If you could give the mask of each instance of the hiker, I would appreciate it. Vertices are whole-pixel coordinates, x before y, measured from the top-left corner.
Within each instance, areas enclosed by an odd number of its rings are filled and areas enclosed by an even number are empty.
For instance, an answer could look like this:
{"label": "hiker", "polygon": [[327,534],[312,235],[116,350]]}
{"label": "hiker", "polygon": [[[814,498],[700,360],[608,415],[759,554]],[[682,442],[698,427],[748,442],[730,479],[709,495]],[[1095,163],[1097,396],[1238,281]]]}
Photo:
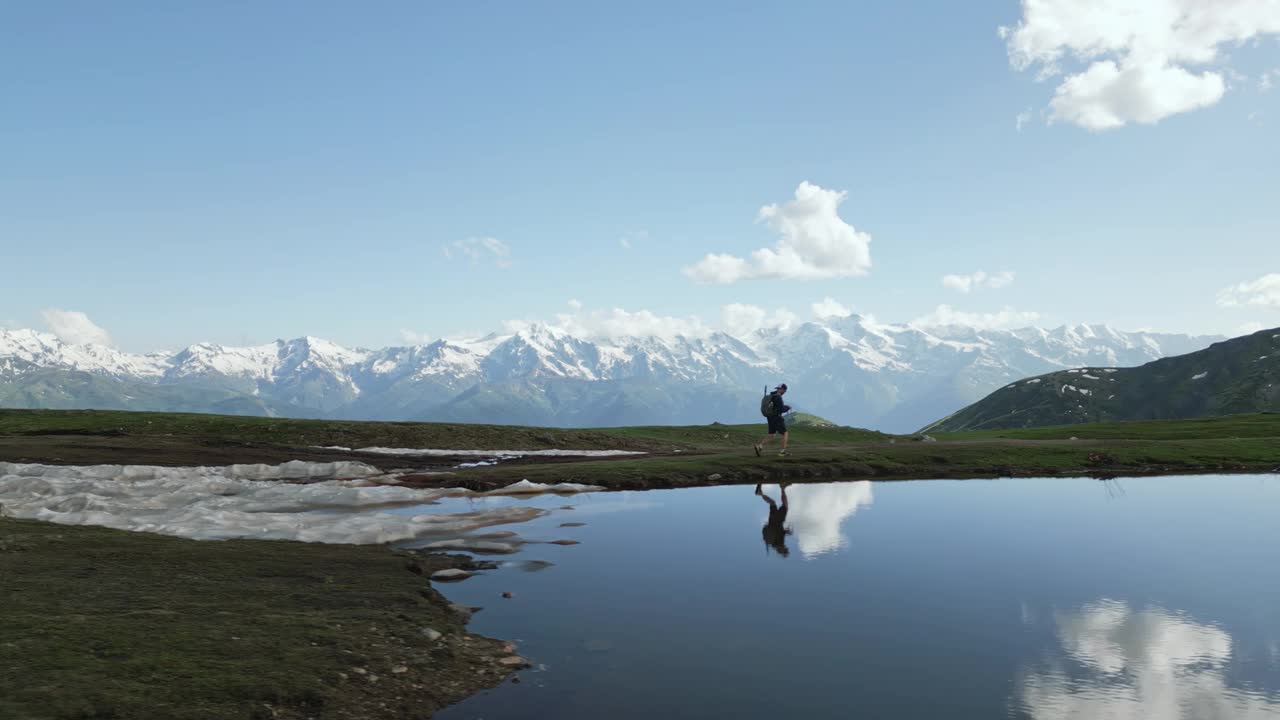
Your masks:
{"label": "hiker", "polygon": [[778,386],[768,395],[762,399],[762,414],[767,418],[768,432],[754,447],[755,454],[760,457],[765,445],[773,435],[781,435],[782,445],[778,456],[788,456],[788,432],[784,414],[792,409],[789,405],[785,405],[782,398],[787,391],[787,386],[784,382]]}
{"label": "hiker", "polygon": [[783,557],[789,556],[789,550],[786,546],[785,539],[792,531],[784,526],[788,511],[788,503],[786,488],[789,483],[783,483],[779,485],[781,496],[781,507],[777,505],[773,499],[763,493],[761,484],[757,484],[755,488],[755,494],[760,497],[770,506],[768,519],[762,530],[762,537],[766,545],[766,550],[771,548]]}

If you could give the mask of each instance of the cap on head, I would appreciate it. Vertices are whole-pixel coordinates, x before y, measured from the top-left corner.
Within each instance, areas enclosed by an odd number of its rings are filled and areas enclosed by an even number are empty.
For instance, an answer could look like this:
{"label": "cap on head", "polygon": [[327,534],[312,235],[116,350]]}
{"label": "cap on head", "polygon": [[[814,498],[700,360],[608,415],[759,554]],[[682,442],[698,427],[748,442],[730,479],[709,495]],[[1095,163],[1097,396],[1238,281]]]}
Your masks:
{"label": "cap on head", "polygon": [[788,386],[784,383],[776,387],[775,390],[782,391],[786,391]]}

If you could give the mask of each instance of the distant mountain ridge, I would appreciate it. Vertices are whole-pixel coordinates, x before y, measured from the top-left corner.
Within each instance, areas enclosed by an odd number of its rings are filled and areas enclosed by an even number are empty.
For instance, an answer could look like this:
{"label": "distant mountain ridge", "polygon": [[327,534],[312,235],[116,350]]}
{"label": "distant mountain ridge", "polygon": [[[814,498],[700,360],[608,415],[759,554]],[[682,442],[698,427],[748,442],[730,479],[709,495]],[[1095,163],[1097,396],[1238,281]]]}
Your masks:
{"label": "distant mountain ridge", "polygon": [[927,432],[1019,428],[1087,422],[1194,418],[1258,412],[1280,412],[1280,327],[1216,343],[1201,351],[1159,359],[1135,368],[1087,367],[1060,371],[1014,382],[971,405],[925,428]]}
{"label": "distant mountain ridge", "polygon": [[763,386],[788,381],[796,407],[844,424],[905,432],[958,409],[1015,379],[1086,364],[1137,365],[1164,356],[1200,349],[1221,338],[1120,331],[1101,325],[1066,326],[1054,329],[981,330],[965,327],[924,328],[876,323],[855,315],[736,337],[722,331],[701,336],[584,338],[547,325],[531,325],[517,332],[380,349],[350,349],[320,338],[306,337],[244,348],[200,343],[173,353],[130,354],[99,345],[73,345],[34,330],[0,330],[0,406],[200,411],[245,414],[354,419],[460,421],[570,426],[758,421],[758,397]]}

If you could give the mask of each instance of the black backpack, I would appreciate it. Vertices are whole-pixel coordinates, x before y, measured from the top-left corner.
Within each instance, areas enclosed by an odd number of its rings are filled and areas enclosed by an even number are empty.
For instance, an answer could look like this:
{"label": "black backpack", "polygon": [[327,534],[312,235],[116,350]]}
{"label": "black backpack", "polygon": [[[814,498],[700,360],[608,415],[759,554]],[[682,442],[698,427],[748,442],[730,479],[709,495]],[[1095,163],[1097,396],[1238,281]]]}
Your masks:
{"label": "black backpack", "polygon": [[775,408],[772,400],[773,394],[766,391],[765,395],[762,397],[760,409],[761,413],[764,417],[771,417],[775,415]]}

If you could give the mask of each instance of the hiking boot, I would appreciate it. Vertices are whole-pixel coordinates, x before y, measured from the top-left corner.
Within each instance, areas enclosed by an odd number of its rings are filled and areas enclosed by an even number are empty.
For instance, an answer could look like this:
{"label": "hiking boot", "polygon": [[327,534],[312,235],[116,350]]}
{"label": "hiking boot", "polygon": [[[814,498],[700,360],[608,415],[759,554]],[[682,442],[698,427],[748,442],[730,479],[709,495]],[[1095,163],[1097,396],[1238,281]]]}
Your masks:
{"label": "hiking boot", "polygon": [[785,450],[781,450],[778,454],[778,457],[785,457],[789,455],[789,451]]}
{"label": "hiking boot", "polygon": [[756,456],[759,457],[762,455],[762,447],[759,443],[753,446],[753,448]]}

